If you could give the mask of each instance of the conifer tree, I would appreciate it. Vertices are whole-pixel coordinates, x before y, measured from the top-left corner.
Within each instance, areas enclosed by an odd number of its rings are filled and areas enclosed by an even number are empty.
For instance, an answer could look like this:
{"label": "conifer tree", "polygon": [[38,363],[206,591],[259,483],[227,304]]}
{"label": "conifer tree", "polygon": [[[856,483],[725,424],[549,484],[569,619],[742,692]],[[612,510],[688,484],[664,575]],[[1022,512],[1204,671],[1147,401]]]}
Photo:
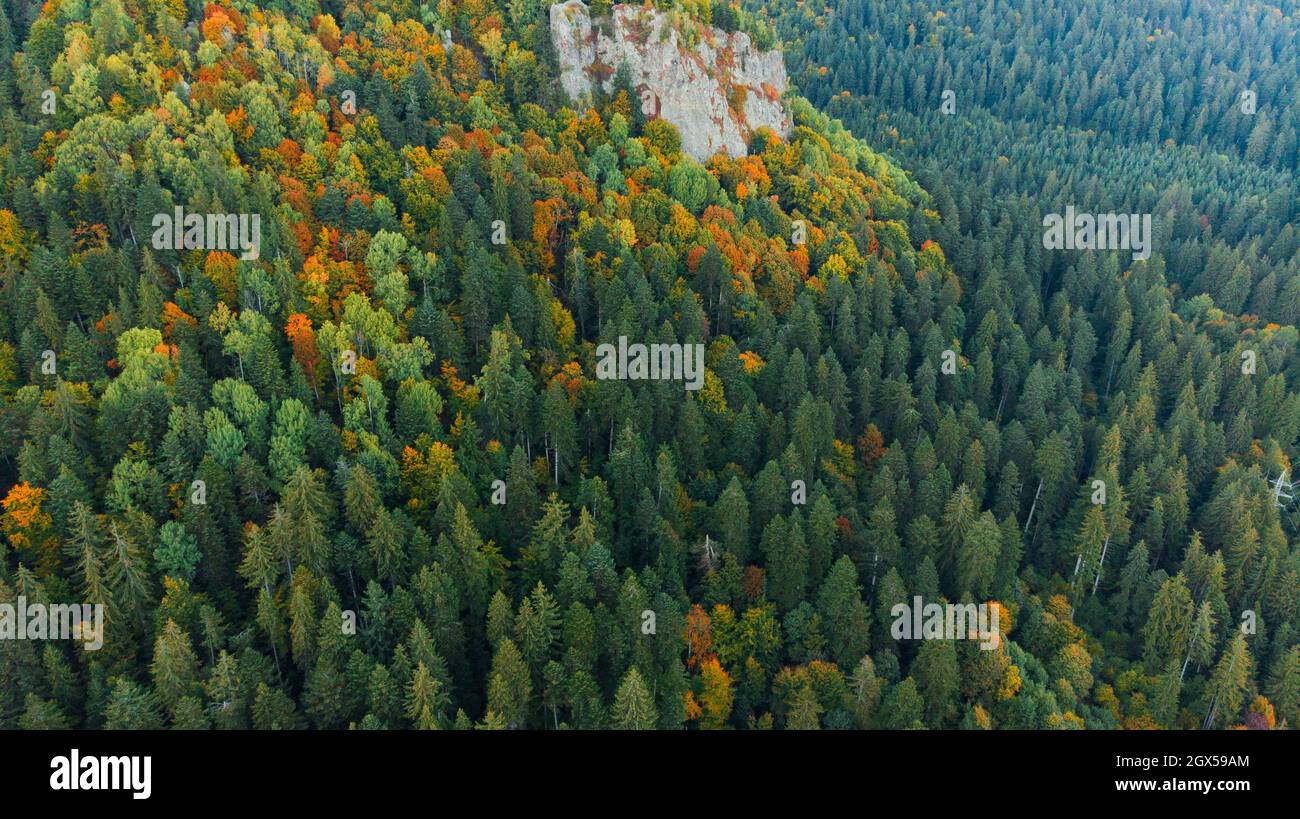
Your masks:
{"label": "conifer tree", "polygon": [[632,666],[625,675],[616,693],[612,708],[611,715],[617,727],[626,730],[643,730],[655,728],[657,718],[657,711],[653,700],[638,670]]}

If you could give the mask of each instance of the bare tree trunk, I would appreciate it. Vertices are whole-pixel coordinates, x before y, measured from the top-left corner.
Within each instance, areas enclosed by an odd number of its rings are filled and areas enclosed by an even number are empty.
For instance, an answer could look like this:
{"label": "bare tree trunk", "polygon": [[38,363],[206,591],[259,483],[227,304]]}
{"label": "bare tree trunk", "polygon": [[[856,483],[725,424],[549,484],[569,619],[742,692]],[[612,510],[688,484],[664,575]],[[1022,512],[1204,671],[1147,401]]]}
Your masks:
{"label": "bare tree trunk", "polygon": [[1039,497],[1043,483],[1043,479],[1041,478],[1035,494],[1033,502],[1026,521],[1024,531],[1027,532],[1035,510],[1037,501]]}
{"label": "bare tree trunk", "polygon": [[1104,560],[1107,552],[1109,540],[1109,536],[1107,536],[1103,546],[1103,551],[1100,558],[1097,572],[1092,591],[1092,596],[1095,596],[1104,564]]}

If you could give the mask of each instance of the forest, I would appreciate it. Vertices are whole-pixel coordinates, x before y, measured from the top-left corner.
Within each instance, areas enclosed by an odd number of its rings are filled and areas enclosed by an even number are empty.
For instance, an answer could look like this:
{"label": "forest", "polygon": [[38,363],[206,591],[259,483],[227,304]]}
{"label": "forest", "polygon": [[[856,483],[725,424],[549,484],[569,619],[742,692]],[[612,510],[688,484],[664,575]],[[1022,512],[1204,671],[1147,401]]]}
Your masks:
{"label": "forest", "polygon": [[[791,80],[789,136],[758,130],[743,157],[690,158],[671,122],[647,117],[625,73],[581,103],[564,95],[542,0],[0,0],[0,604],[102,606],[102,641],[0,639],[0,729],[1284,729],[1300,723],[1300,514],[1287,489],[1300,442],[1300,168],[1296,8],[1204,0],[999,0],[965,5],[937,0],[647,0],[665,11],[782,49]],[[1152,214],[1151,256],[1044,248],[1043,218],[1066,210]],[[704,349],[701,383],[600,376],[598,349],[624,341]],[[899,610],[920,601],[987,611],[999,639],[899,637]],[[185,213],[219,215],[200,226],[206,248],[186,241]]]}

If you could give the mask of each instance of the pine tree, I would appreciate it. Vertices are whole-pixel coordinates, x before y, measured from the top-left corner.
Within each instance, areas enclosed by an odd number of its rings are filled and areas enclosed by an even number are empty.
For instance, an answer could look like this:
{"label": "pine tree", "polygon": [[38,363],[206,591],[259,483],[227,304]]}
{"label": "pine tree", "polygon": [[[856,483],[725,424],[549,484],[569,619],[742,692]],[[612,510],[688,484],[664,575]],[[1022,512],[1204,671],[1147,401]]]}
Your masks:
{"label": "pine tree", "polygon": [[157,705],[157,699],[154,694],[133,681],[122,677],[112,679],[110,697],[104,711],[105,722],[104,727],[109,730],[156,730],[163,727],[163,720]]}
{"label": "pine tree", "polygon": [[1293,646],[1285,652],[1277,663],[1269,682],[1269,695],[1279,715],[1289,724],[1293,726],[1300,725],[1300,646]]}
{"label": "pine tree", "polygon": [[294,703],[282,690],[270,688],[265,682],[259,682],[254,697],[251,713],[253,727],[258,730],[302,730],[304,726],[303,720]]}
{"label": "pine tree", "polygon": [[1228,727],[1236,724],[1241,716],[1241,710],[1250,688],[1252,660],[1248,651],[1244,635],[1237,632],[1212,672],[1205,694],[1206,715],[1203,728]]}
{"label": "pine tree", "polygon": [[1186,587],[1184,576],[1180,573],[1164,582],[1152,601],[1145,627],[1144,659],[1149,669],[1161,668],[1169,661],[1183,656],[1187,647],[1193,607],[1191,596]]}
{"label": "pine tree", "polygon": [[151,672],[156,692],[162,704],[169,707],[175,706],[181,698],[194,692],[198,664],[188,637],[173,620],[169,619],[155,643]]}
{"label": "pine tree", "polygon": [[961,682],[954,643],[948,640],[927,640],[922,643],[912,668],[919,692],[925,703],[925,719],[928,726],[936,729],[950,727],[957,715],[958,694]]}
{"label": "pine tree", "polygon": [[890,689],[880,706],[880,727],[891,730],[906,730],[923,728],[922,721],[925,709],[924,702],[918,692],[916,683],[912,677],[908,676]]}
{"label": "pine tree", "polygon": [[1182,688],[1182,668],[1180,663],[1175,661],[1170,663],[1168,667],[1157,679],[1156,689],[1152,701],[1152,714],[1159,723],[1166,727],[1174,727],[1175,721],[1178,715],[1179,699]]}
{"label": "pine tree", "polygon": [[963,592],[973,592],[977,597],[984,598],[990,593],[996,573],[1001,546],[1002,533],[991,512],[985,511],[969,529],[957,553],[957,588]]}
{"label": "pine tree", "polygon": [[500,717],[506,726],[513,728],[527,727],[532,693],[531,676],[523,657],[510,639],[506,638],[501,641],[493,658],[488,685],[488,709]]}
{"label": "pine tree", "polygon": [[824,710],[823,706],[819,702],[811,684],[806,682],[795,690],[792,700],[788,705],[787,727],[791,730],[819,730],[821,726],[820,717]]}
{"label": "pine tree", "polygon": [[781,517],[775,518],[764,533],[764,541],[768,550],[767,563],[769,570],[769,594],[783,612],[791,609],[804,598],[807,581],[807,547],[804,535],[801,515],[797,509],[791,516],[783,537],[776,530]]}
{"label": "pine tree", "polygon": [[818,595],[817,608],[821,616],[832,657],[841,667],[852,667],[866,653],[870,643],[871,614],[868,606],[862,599],[856,571],[851,560],[846,556],[842,556],[831,569]]}
{"label": "pine tree", "polygon": [[[25,699],[25,709],[18,721],[18,727],[22,730],[30,731],[39,730],[66,730],[71,727],[66,716],[62,713],[56,704],[49,700],[44,700],[29,692]],[[0,14],[4,13],[0,8]]]}
{"label": "pine tree", "polygon": [[658,717],[654,702],[638,670],[633,666],[625,675],[616,693],[611,714],[616,727],[626,730],[646,730],[655,728]]}
{"label": "pine tree", "polygon": [[749,540],[749,504],[738,477],[734,475],[718,499],[714,512],[714,517],[722,547],[736,556],[742,564],[748,561],[750,555]]}
{"label": "pine tree", "polygon": [[450,697],[443,689],[443,685],[430,671],[422,661],[416,667],[410,686],[406,702],[405,713],[415,727],[421,730],[429,730],[439,728],[441,724],[441,714],[450,703]]}

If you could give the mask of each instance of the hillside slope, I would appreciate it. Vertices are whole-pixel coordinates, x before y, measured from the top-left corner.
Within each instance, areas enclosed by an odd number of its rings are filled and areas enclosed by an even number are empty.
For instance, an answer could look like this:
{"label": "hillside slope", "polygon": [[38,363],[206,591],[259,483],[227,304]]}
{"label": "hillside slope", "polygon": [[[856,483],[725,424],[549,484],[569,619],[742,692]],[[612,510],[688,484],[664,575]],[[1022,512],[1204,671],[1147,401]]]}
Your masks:
{"label": "hillside slope", "polygon": [[[781,98],[789,129],[754,129],[745,144],[697,161],[669,117],[648,118],[627,74],[578,103],[568,99],[546,4],[531,2],[134,3],[0,0],[0,600],[102,605],[102,648],[67,640],[0,639],[0,727],[181,728],[1094,728],[1198,725],[1211,701],[1222,725],[1295,723],[1300,689],[1297,554],[1261,479],[1288,466],[1300,428],[1292,326],[1247,330],[1222,312],[1176,312],[1158,258],[1120,274],[1111,257],[1079,277],[1080,301],[1040,288],[1033,242],[976,278],[948,261],[943,208],[906,173],[794,93]],[[914,601],[968,603],[998,617],[997,640],[899,638],[896,607]],[[761,24],[736,6],[662,2],[680,43],[705,23],[764,47]],[[637,374],[634,346],[703,357],[698,390],[677,374]],[[1249,642],[1235,627],[1248,604],[1262,625]],[[1089,502],[1099,478],[1109,500]]]}

